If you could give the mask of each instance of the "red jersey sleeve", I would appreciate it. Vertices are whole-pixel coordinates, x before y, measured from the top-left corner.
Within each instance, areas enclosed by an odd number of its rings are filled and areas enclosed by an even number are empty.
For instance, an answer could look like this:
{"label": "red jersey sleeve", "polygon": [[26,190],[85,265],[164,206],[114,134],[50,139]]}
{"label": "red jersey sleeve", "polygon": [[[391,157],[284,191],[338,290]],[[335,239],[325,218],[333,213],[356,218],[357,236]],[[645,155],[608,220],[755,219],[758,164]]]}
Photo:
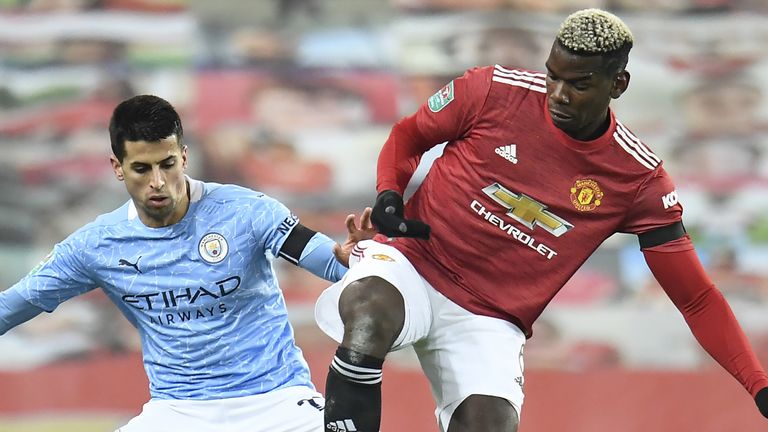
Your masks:
{"label": "red jersey sleeve", "polygon": [[768,387],[768,379],[726,300],[706,274],[699,260],[689,237],[686,236],[677,240],[643,250],[647,264],[662,287],[675,305],[682,313],[693,334],[699,343],[719,364],[738,380],[753,397],[763,388]]}
{"label": "red jersey sleeve", "polygon": [[682,207],[678,200],[678,196],[675,186],[667,172],[661,167],[657,167],[640,186],[632,206],[618,231],[638,234],[680,221],[682,217]]}
{"label": "red jersey sleeve", "polygon": [[394,190],[402,194],[417,167],[423,153],[443,142],[461,139],[470,131],[484,104],[490,90],[493,67],[485,67],[468,70],[463,76],[453,80],[444,86],[428,99],[415,114],[404,118],[395,124],[379,155],[377,167],[377,191]]}

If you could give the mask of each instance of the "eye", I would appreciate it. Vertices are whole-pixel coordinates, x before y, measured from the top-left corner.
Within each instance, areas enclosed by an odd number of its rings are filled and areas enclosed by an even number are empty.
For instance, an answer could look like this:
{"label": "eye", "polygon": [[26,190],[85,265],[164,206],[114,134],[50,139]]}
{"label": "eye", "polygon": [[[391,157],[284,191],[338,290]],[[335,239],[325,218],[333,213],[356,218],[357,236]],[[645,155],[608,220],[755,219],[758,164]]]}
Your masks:
{"label": "eye", "polygon": [[174,161],[168,161],[170,162],[166,162],[161,165],[162,168],[167,169],[172,168],[177,163]]}
{"label": "eye", "polygon": [[134,166],[132,170],[138,173],[143,173],[147,172],[148,168],[145,166]]}

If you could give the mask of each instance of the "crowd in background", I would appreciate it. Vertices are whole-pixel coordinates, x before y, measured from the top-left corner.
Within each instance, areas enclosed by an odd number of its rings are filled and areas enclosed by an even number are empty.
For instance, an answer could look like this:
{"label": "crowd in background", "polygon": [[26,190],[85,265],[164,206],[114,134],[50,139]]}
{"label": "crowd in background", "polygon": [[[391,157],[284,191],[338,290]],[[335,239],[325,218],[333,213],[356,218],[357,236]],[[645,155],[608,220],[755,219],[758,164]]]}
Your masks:
{"label": "crowd in background", "polygon": [[[731,304],[764,362],[768,360],[768,211],[768,104],[760,81],[768,70],[768,2],[757,0],[471,0],[241,0],[217,2],[202,0],[0,0],[0,287],[9,287],[46,255],[52,245],[89,220],[122,204],[128,197],[110,170],[107,124],[113,105],[134,94],[152,93],[170,100],[180,111],[190,152],[190,176],[206,180],[241,184],[280,198],[309,225],[344,238],[344,216],[373,203],[376,157],[393,123],[425,102],[431,94],[469,67],[494,64],[541,70],[558,23],[572,10],[601,6],[619,14],[633,30],[636,42],[628,68],[632,75],[629,91],[612,105],[619,117],[665,161],[685,210],[684,221],[713,280]],[[526,366],[577,370],[614,367],[690,368],[709,366],[678,314],[647,271],[635,237],[616,236],[608,240],[567,285],[534,328],[535,337],[526,348]],[[137,337],[102,294],[95,292],[62,305],[55,314],[40,317],[0,338],[0,371],[25,368],[102,351],[137,351]],[[300,343],[319,343],[311,306],[326,283],[281,261],[275,261]]]}

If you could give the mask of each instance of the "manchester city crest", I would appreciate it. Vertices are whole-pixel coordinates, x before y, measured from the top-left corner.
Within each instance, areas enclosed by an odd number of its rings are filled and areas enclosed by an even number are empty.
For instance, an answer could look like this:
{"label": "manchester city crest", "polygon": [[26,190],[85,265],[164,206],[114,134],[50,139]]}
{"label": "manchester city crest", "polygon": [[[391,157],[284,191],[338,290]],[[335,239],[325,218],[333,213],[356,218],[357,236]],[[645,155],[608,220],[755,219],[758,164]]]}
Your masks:
{"label": "manchester city crest", "polygon": [[198,247],[199,253],[202,259],[207,262],[213,264],[221,262],[228,254],[228,244],[225,238],[221,235],[217,233],[207,233],[200,241]]}

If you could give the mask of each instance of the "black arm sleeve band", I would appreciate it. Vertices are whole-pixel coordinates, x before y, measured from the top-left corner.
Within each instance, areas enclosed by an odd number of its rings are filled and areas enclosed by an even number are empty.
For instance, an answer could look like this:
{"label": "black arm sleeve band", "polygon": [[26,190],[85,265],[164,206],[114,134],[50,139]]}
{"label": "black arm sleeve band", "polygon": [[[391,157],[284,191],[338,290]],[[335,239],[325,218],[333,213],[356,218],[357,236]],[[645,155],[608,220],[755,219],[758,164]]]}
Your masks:
{"label": "black arm sleeve band", "polygon": [[686,231],[681,221],[679,221],[672,224],[639,234],[638,237],[641,249],[657,246],[683,237],[686,233]]}
{"label": "black arm sleeve band", "polygon": [[308,228],[299,223],[293,229],[284,242],[279,252],[279,255],[293,264],[298,265],[299,260],[304,249],[308,242],[317,232]]}

